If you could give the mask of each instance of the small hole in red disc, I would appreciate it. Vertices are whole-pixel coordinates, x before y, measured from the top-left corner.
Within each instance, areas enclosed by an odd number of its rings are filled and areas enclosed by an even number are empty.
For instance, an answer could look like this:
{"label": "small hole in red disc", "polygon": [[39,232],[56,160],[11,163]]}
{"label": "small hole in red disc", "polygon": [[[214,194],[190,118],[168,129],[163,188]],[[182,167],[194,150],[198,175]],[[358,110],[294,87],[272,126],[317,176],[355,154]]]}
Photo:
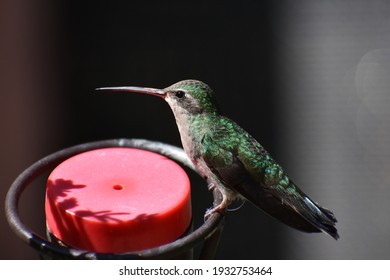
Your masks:
{"label": "small hole in red disc", "polygon": [[114,185],[113,188],[113,189],[117,190],[121,190],[125,187],[121,184],[116,184],[118,185]]}

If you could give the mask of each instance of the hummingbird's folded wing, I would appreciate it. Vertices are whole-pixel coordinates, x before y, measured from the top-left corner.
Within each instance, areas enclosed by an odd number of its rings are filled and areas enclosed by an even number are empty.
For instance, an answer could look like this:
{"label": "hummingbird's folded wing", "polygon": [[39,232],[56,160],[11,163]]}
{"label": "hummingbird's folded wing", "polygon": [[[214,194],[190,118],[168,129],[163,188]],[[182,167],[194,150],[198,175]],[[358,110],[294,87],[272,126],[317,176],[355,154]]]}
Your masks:
{"label": "hummingbird's folded wing", "polygon": [[[334,226],[336,220],[330,211],[319,206],[308,198],[308,197],[293,184],[295,193],[288,190],[288,188],[279,188],[275,185],[270,184],[271,180],[266,181],[266,169],[255,162],[251,162],[251,158],[262,157],[267,156],[267,158],[273,161],[265,151],[253,138],[249,137],[243,140],[237,142],[235,147],[231,146],[227,147],[224,141],[215,141],[212,132],[207,135],[203,139],[206,145],[202,146],[202,155],[205,161],[208,166],[218,178],[224,186],[235,191],[259,208],[288,225],[299,230],[307,232],[317,232],[324,231],[336,239],[338,238],[337,231]],[[245,155],[243,151],[247,151],[251,150],[251,156]]]}

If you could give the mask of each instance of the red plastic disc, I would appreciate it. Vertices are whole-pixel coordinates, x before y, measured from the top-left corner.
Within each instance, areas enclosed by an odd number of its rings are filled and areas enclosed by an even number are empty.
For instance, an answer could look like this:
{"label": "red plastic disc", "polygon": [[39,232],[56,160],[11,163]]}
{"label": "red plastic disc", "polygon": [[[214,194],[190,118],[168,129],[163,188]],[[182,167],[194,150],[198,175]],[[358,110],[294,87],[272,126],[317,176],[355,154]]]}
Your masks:
{"label": "red plastic disc", "polygon": [[55,168],[48,178],[45,205],[47,225],[50,231],[67,245],[78,248],[103,253],[120,253],[141,250],[172,242],[184,233],[191,223],[190,183],[187,175],[181,167],[173,161],[161,155],[146,151],[130,148],[106,148],[94,150],[79,154],[65,161]]}

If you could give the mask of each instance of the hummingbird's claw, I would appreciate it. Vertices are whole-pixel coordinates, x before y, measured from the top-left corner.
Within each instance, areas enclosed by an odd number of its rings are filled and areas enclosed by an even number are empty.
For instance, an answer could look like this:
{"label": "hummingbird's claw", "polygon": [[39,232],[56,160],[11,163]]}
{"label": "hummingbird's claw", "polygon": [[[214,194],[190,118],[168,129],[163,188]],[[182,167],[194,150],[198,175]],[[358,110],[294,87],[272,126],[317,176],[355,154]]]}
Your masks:
{"label": "hummingbird's claw", "polygon": [[217,208],[216,210],[217,207],[213,208],[211,208],[207,210],[204,216],[204,221],[206,221],[216,212],[218,212]]}
{"label": "hummingbird's claw", "polygon": [[205,214],[204,219],[204,221],[208,220],[214,213],[219,212],[221,214],[223,214],[225,211],[228,205],[225,205],[227,204],[223,202],[217,206],[213,208],[208,209]]}

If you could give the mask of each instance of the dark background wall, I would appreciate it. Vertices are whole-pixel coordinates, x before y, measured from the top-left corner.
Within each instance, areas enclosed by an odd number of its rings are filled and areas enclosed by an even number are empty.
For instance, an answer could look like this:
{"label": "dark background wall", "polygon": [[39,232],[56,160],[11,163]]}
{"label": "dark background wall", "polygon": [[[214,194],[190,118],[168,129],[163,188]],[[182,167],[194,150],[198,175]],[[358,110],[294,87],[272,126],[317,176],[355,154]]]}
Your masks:
{"label": "dark background wall", "polygon": [[[390,58],[390,4],[384,1],[248,1],[105,1],[100,3],[80,1],[2,1],[1,8],[0,85],[1,175],[1,200],[16,176],[31,163],[54,151],[80,143],[111,138],[142,138],[180,145],[179,135],[169,106],[157,98],[138,95],[108,95],[94,93],[94,88],[102,86],[132,85],[162,88],[182,79],[192,78],[202,80],[212,87],[224,113],[240,124],[265,146],[295,180],[312,198],[335,212],[341,237],[337,242],[322,234],[309,235],[295,231],[275,221],[248,204],[238,211],[229,213],[217,257],[223,259],[337,259],[390,258],[387,237],[390,229],[388,219],[389,179],[390,106],[388,74]],[[44,177],[22,199],[23,218],[38,232],[44,232],[43,205]],[[36,254],[13,235],[2,214],[0,218],[1,244],[0,259],[37,259]],[[195,223],[201,223],[204,210],[211,205],[211,198],[202,181],[192,175]]]}

